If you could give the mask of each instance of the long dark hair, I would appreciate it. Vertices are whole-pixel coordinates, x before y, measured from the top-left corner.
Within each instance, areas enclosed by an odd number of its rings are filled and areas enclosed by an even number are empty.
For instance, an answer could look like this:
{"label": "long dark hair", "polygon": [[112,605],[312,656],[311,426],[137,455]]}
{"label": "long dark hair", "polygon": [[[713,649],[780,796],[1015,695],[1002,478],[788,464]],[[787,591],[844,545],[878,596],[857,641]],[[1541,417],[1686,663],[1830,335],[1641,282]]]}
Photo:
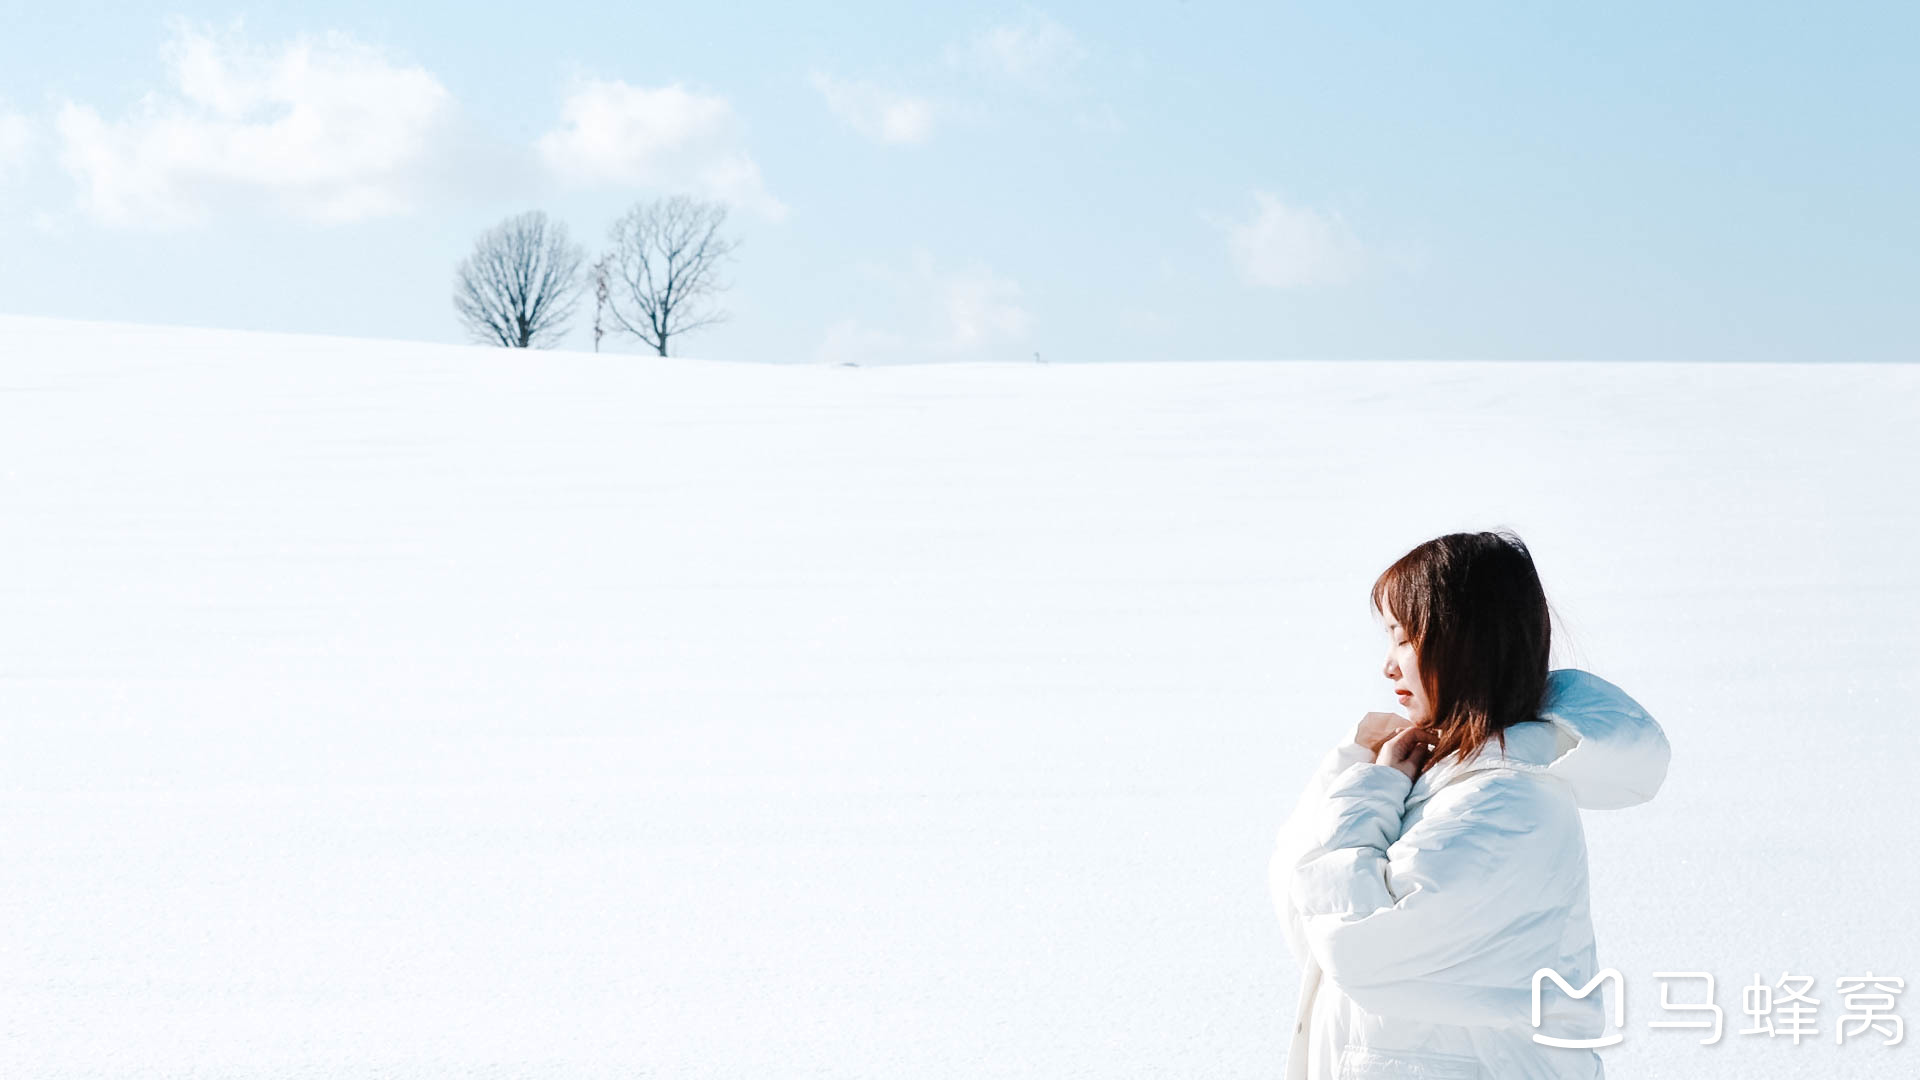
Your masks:
{"label": "long dark hair", "polygon": [[1505,529],[1487,532],[1448,534],[1420,544],[1387,568],[1372,585],[1371,600],[1376,613],[1390,613],[1409,634],[1437,734],[1430,764],[1456,752],[1466,761],[1496,736],[1505,751],[1504,730],[1511,725],[1536,719],[1547,683],[1550,641],[1550,611],[1529,550],[1517,535]]}

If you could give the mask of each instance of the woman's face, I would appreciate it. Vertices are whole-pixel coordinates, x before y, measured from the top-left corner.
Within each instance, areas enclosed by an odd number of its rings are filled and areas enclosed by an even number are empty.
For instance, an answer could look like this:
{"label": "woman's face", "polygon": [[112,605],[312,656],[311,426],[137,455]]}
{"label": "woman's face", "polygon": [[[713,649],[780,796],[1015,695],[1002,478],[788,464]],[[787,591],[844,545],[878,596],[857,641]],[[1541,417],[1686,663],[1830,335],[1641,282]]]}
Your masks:
{"label": "woman's face", "polygon": [[1404,628],[1390,614],[1385,616],[1385,628],[1389,638],[1390,645],[1383,673],[1393,684],[1399,703],[1414,726],[1426,726],[1431,719],[1430,705],[1421,679],[1414,648]]}

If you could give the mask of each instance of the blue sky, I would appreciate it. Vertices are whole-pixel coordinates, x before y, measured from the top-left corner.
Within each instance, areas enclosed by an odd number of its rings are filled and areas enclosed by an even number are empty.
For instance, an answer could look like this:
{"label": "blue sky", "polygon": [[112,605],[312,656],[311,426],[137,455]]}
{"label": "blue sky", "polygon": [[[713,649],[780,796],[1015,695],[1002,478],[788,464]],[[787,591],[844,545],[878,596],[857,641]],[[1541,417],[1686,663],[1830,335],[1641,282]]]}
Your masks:
{"label": "blue sky", "polygon": [[1914,360],[1920,257],[1920,80],[1910,59],[1920,20],[1912,6],[1445,4],[662,5],[488,4],[30,5],[5,2],[0,65],[0,312],[459,342],[450,274],[479,231],[519,209],[547,209],[592,249],[633,200],[680,190],[728,201],[741,248],[728,274],[730,319],[675,351],[744,360],[1416,358],[1519,360]]}

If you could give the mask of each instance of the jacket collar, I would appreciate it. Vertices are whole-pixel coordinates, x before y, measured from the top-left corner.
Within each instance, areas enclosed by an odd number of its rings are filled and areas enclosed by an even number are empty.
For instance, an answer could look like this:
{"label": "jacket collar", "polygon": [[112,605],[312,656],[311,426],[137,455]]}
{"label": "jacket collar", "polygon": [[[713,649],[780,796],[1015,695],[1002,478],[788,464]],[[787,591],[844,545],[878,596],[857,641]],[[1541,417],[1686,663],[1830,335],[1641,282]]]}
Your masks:
{"label": "jacket collar", "polygon": [[1453,754],[1429,766],[1415,781],[1406,800],[1409,807],[1422,803],[1441,788],[1472,772],[1501,768],[1552,775],[1568,783],[1578,806],[1588,809],[1615,809],[1651,800],[1664,780],[1672,751],[1663,730],[1636,701],[1615,685],[1579,668],[1551,670],[1539,717],[1506,728],[1504,750],[1497,739],[1486,744],[1470,761],[1462,762]]}
{"label": "jacket collar", "polygon": [[1409,807],[1423,802],[1439,789],[1469,773],[1499,768],[1545,773],[1564,749],[1555,724],[1542,719],[1510,725],[1504,732],[1505,746],[1504,751],[1498,736],[1481,748],[1480,752],[1463,762],[1457,752],[1429,765],[1415,781],[1406,801]]}

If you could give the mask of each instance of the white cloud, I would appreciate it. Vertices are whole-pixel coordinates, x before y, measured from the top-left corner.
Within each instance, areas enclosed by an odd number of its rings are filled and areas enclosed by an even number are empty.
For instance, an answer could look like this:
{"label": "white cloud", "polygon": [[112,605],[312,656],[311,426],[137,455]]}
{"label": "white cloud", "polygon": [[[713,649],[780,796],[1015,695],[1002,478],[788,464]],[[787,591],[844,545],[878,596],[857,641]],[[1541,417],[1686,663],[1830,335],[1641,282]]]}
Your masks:
{"label": "white cloud", "polygon": [[816,349],[816,359],[827,363],[852,364],[881,360],[907,352],[912,346],[904,335],[867,326],[856,319],[843,319],[829,327],[821,343]]}
{"label": "white cloud", "polygon": [[956,65],[984,71],[1029,86],[1055,85],[1065,80],[1086,59],[1087,50],[1072,31],[1049,16],[1035,12],[1018,22],[996,26],[949,50],[948,59]]}
{"label": "white cloud", "polygon": [[10,110],[4,103],[0,103],[0,181],[5,181],[23,171],[34,142],[34,127],[27,117]]}
{"label": "white cloud", "polygon": [[870,83],[837,79],[827,74],[816,72],[810,76],[811,83],[822,95],[833,112],[862,135],[886,143],[922,143],[931,136],[934,118],[934,107],[926,100],[890,92]]}
{"label": "white cloud", "polygon": [[1115,310],[1112,317],[1117,326],[1133,334],[1144,336],[1164,336],[1172,333],[1178,325],[1173,317],[1161,311],[1149,308],[1122,307]]}
{"label": "white cloud", "polygon": [[944,359],[1021,358],[1033,319],[1022,301],[1019,284],[980,265],[954,270],[940,270],[928,253],[916,252],[909,270],[874,269],[882,295],[891,291],[887,309],[904,313],[910,325],[901,330],[874,326],[854,318],[842,319],[830,326],[815,355],[825,362],[912,361]]}
{"label": "white cloud", "polygon": [[940,282],[940,292],[945,319],[945,332],[936,342],[936,346],[946,351],[966,351],[985,345],[1015,341],[1025,337],[1030,321],[1029,313],[1019,301],[1020,289],[1014,280],[1000,277],[982,267],[944,277]]}
{"label": "white cloud", "polygon": [[[1027,114],[1040,107],[1055,121],[1070,122],[1079,129],[1105,135],[1121,134],[1126,126],[1113,104],[1093,98],[1083,71],[1093,52],[1074,31],[1044,13],[1030,12],[1020,19],[998,25],[947,46],[946,63],[969,74],[978,92],[997,101],[990,111]],[[967,111],[950,107],[943,111],[961,117]]]}
{"label": "white cloud", "polygon": [[1081,129],[1108,134],[1117,134],[1126,130],[1126,126],[1115,109],[1111,104],[1103,102],[1095,106],[1075,112],[1074,121]]}
{"label": "white cloud", "polygon": [[656,88],[635,87],[619,80],[594,80],[580,85],[562,104],[562,125],[538,138],[536,148],[547,167],[566,180],[585,185],[629,185],[691,193],[714,198],[777,220],[785,215],[786,207],[766,190],[756,163],[742,146],[737,115],[724,97],[694,93],[677,84]]}
{"label": "white cloud", "polygon": [[1350,281],[1360,273],[1366,261],[1362,246],[1338,213],[1326,213],[1288,205],[1270,193],[1255,192],[1258,210],[1250,220],[1222,223],[1234,261],[1245,279],[1256,285],[1281,289]]}
{"label": "white cloud", "polygon": [[173,85],[170,91],[147,93],[123,120],[107,120],[89,106],[66,101],[55,116],[64,163],[81,185],[80,204],[97,219],[112,224],[177,224],[202,219],[210,206],[236,195],[260,196],[302,217],[341,223],[398,212],[415,202],[431,145],[452,111],[452,96],[429,71],[390,60],[383,52],[339,33],[300,38],[276,48],[255,47],[242,40],[237,29],[219,37],[176,21],[164,52]]}

